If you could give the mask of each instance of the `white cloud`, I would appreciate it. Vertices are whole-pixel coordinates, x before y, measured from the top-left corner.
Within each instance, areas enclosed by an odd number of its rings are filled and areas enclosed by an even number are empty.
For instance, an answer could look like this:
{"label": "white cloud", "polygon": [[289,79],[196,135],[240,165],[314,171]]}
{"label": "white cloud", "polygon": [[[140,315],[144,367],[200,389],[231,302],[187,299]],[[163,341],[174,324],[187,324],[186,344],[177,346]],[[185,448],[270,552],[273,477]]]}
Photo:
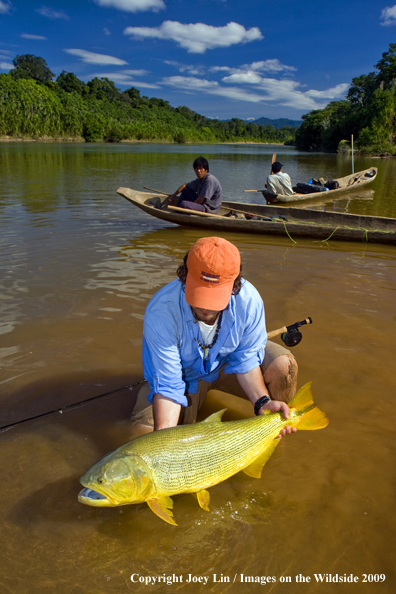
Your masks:
{"label": "white cloud", "polygon": [[132,86],[142,88],[155,89],[157,89],[162,88],[159,85],[147,83],[145,82],[136,81],[132,81]]}
{"label": "white cloud", "polygon": [[39,9],[35,9],[35,11],[43,16],[52,19],[50,20],[62,19],[69,20],[69,17],[62,11],[58,11],[48,7],[44,6]]}
{"label": "white cloud", "polygon": [[111,33],[108,28],[104,27],[106,28],[103,28],[103,30],[104,34],[108,36],[112,34]]}
{"label": "white cloud", "polygon": [[143,76],[148,74],[149,72],[149,71],[141,69],[135,69],[137,70],[129,69],[125,69],[127,70],[123,70],[120,72],[133,76]]}
{"label": "white cloud", "polygon": [[198,79],[194,77],[187,77],[175,76],[162,79],[162,84],[178,88],[180,90],[188,92],[197,91],[226,97],[239,100],[259,103],[262,99],[260,95],[251,93],[235,87],[223,87],[216,82],[203,79]]}
{"label": "white cloud", "polygon": [[[279,80],[271,78],[263,78],[257,86],[257,90],[260,89],[265,93],[262,100],[276,102],[282,105],[299,109],[313,110],[314,109],[322,109],[327,105],[328,101],[344,96],[346,91],[350,86],[345,83],[323,91],[310,90],[303,92],[299,90],[300,83],[292,80]],[[321,103],[317,100],[323,100]]]}
{"label": "white cloud", "polygon": [[[227,66],[213,67],[208,70],[211,72],[229,72],[233,75],[241,75],[241,83],[243,77],[246,76],[246,82],[257,82],[257,72],[264,71],[275,73],[283,72],[287,73],[298,70],[295,67],[284,65],[277,59],[267,59],[269,60],[255,62],[237,67],[232,68]],[[237,82],[237,78],[235,77],[234,81]]]}
{"label": "white cloud", "polygon": [[0,1],[0,14],[7,14],[12,8],[12,3],[7,1],[5,2],[1,0]]}
{"label": "white cloud", "polygon": [[13,64],[5,62],[0,62],[0,70],[7,70],[7,71],[14,68]]}
{"label": "white cloud", "polygon": [[248,65],[241,66],[242,69],[257,71],[282,72],[280,71],[296,71],[297,69],[292,66],[283,65],[278,59],[268,59],[264,61],[253,62],[252,64]]}
{"label": "white cloud", "polygon": [[201,65],[188,65],[171,60],[168,60],[163,63],[173,66],[178,69],[181,73],[187,72],[192,75],[203,75],[205,71],[204,67]]}
{"label": "white cloud", "polygon": [[350,85],[346,83],[342,83],[332,88],[322,91],[311,90],[306,92],[305,95],[315,98],[322,99],[322,98],[331,99],[335,99],[345,95]]}
{"label": "white cloud", "polygon": [[181,47],[185,49],[190,53],[205,53],[207,49],[211,49],[230,46],[241,43],[245,43],[264,38],[257,26],[247,30],[241,25],[232,21],[223,27],[216,27],[202,23],[190,24],[184,24],[173,21],[164,21],[160,27],[153,28],[147,27],[128,27],[124,30],[124,34],[132,36],[137,39],[152,38],[173,40]]}
{"label": "white cloud", "polygon": [[304,109],[318,109],[324,107],[327,102],[320,104],[315,100],[335,99],[344,96],[349,86],[346,82],[329,89],[321,91],[311,90],[303,92],[298,88],[301,84],[293,80],[286,79],[280,80],[272,78],[263,78],[258,72],[259,69],[264,70],[262,63],[257,62],[250,65],[250,68],[255,67],[256,71],[251,70],[233,69],[234,73],[229,76],[223,77],[222,81],[228,84],[245,84],[254,85],[256,89],[265,93],[262,98],[263,101],[280,101],[282,105]]}
{"label": "white cloud", "polygon": [[380,19],[382,20],[381,25],[386,26],[396,25],[396,5],[395,5],[391,7],[386,7],[386,8],[382,10]]}
{"label": "white cloud", "polygon": [[160,88],[158,85],[149,83],[136,81],[132,78],[131,74],[142,75],[146,74],[148,71],[130,70],[126,70],[115,73],[100,73],[85,75],[82,79],[87,81],[91,80],[96,77],[99,78],[107,78],[117,84],[124,86],[131,86],[145,88],[156,89]]}
{"label": "white cloud", "polygon": [[[300,83],[292,80],[279,80],[272,78],[262,78],[253,72],[249,77],[246,73],[223,78],[223,82],[240,84],[246,83],[254,86],[254,93],[236,86],[225,87],[217,82],[191,77],[185,77],[179,76],[164,78],[161,83],[189,93],[198,92],[222,96],[237,100],[256,103],[265,102],[294,108],[300,110],[310,110],[323,108],[327,105],[328,101],[344,95],[349,85],[345,83],[323,91],[312,90],[304,92],[299,91]],[[257,78],[253,77],[254,73]]]}
{"label": "white cloud", "polygon": [[216,72],[220,72],[224,71],[225,72],[229,72],[233,70],[232,68],[226,66],[222,66],[220,67],[213,67],[209,68],[209,71],[214,73]]}
{"label": "white cloud", "polygon": [[84,50],[78,49],[65,49],[64,51],[70,54],[74,55],[78,57],[85,63],[105,65],[123,65],[127,64],[127,62],[112,56],[99,54]]}
{"label": "white cloud", "polygon": [[256,73],[251,71],[241,73],[237,74],[233,74],[227,77],[224,77],[222,80],[227,83],[237,83],[241,84],[245,83],[250,84],[257,84],[262,81],[262,77]]}
{"label": "white cloud", "polygon": [[166,7],[163,0],[94,0],[96,4],[100,6],[114,8],[124,11],[129,12],[149,11],[150,10],[157,12],[162,9],[165,9]]}
{"label": "white cloud", "polygon": [[42,36],[38,35],[28,34],[21,34],[20,36],[23,38],[34,40],[47,40],[47,37]]}

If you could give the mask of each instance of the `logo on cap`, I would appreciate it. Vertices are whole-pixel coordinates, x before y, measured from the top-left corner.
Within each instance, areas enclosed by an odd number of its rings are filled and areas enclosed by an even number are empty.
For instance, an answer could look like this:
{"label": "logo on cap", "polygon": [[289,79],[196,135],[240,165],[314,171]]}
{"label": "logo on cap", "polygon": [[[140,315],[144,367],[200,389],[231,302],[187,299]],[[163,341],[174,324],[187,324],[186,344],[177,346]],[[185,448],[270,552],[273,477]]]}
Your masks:
{"label": "logo on cap", "polygon": [[220,280],[219,282],[220,275],[216,275],[201,271],[201,274],[200,279],[205,282],[217,284],[219,284]]}

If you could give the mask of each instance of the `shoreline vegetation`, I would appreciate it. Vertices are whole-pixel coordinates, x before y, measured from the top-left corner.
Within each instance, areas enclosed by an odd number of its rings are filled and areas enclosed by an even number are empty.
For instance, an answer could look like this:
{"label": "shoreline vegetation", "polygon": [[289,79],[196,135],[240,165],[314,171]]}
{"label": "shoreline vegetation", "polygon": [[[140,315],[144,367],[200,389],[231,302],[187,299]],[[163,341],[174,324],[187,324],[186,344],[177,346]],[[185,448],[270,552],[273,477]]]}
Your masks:
{"label": "shoreline vegetation", "polygon": [[[68,137],[40,137],[36,138],[5,136],[0,136],[0,142],[31,142],[54,143],[86,143],[87,141],[82,137],[66,138]],[[116,142],[123,144],[175,144],[174,141],[167,140],[125,139]],[[286,145],[284,143],[270,142],[257,142],[246,140],[239,140],[241,141],[223,142],[219,141],[212,144],[239,145],[247,144],[252,145],[261,145],[282,146]],[[187,142],[184,144],[209,144],[205,141],[200,142],[196,141],[191,142]],[[106,142],[104,141],[97,141],[98,144]]]}
{"label": "shoreline vegetation", "polygon": [[42,140],[88,142],[111,142],[132,141],[188,143],[251,142],[274,144],[293,144],[296,129],[290,126],[278,129],[271,125],[263,126],[234,118],[229,121],[210,120],[185,106],[175,108],[163,99],[141,96],[139,90],[133,87],[121,92],[109,78],[94,78],[86,84],[72,73],[64,71],[53,81],[54,76],[43,58],[27,54],[14,58],[13,63],[15,67],[6,74],[0,74],[0,137],[4,140],[11,139]]}

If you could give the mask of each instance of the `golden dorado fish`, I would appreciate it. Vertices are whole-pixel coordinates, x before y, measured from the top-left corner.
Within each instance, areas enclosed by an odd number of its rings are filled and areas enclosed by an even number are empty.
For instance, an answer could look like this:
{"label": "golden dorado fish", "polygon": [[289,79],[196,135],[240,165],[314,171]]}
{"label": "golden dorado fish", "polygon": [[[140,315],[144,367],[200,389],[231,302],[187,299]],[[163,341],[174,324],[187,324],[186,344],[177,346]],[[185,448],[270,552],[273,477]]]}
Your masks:
{"label": "golden dorado fish", "polygon": [[221,418],[226,409],[216,412],[203,421],[195,424],[175,427],[143,435],[122,446],[97,462],[81,477],[80,482],[85,488],[80,491],[78,498],[81,503],[97,507],[114,506],[146,502],[152,511],[168,523],[177,525],[172,514],[173,502],[170,496],[182,493],[196,493],[200,507],[208,511],[210,497],[207,489],[242,471],[253,478],[260,478],[263,467],[272,454],[281,439],[276,439],[282,429],[287,425],[305,430],[313,430],[326,427],[328,423],[326,415],[317,408],[312,399],[310,382],[301,388],[289,404],[291,416],[286,420],[281,413],[266,413],[257,417],[221,423]]}

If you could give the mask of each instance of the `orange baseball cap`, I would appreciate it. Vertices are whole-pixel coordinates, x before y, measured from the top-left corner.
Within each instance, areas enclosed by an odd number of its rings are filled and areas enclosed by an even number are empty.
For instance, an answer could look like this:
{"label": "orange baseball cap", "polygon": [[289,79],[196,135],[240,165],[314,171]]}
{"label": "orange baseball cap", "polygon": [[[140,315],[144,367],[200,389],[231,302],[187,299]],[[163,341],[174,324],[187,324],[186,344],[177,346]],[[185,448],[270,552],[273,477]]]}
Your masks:
{"label": "orange baseball cap", "polygon": [[185,287],[185,297],[188,304],[193,307],[217,311],[221,311],[228,305],[233,288],[234,281],[240,272],[241,262],[239,250],[231,242],[219,237],[200,238],[192,247],[188,253],[187,264],[188,270]]}

